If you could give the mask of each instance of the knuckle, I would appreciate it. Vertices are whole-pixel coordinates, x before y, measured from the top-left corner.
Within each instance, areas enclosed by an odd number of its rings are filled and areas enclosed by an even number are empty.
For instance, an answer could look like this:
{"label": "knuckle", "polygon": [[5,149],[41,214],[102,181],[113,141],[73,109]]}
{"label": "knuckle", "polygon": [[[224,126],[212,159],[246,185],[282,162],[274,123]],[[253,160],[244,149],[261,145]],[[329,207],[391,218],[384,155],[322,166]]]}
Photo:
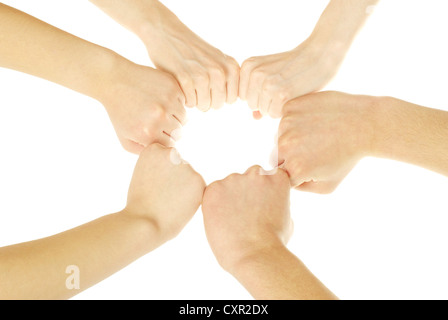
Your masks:
{"label": "knuckle", "polygon": [[148,152],[160,151],[166,149],[166,147],[161,144],[156,142],[157,143],[151,143],[146,149],[147,153]]}
{"label": "knuckle", "polygon": [[255,166],[250,167],[247,172],[250,175],[258,175],[263,170],[261,166],[257,165],[253,165]]}
{"label": "knuckle", "polygon": [[224,82],[226,78],[226,71],[220,66],[213,66],[209,68],[210,79],[211,78],[218,81]]}
{"label": "knuckle", "polygon": [[290,100],[290,93],[288,89],[283,87],[282,88],[278,90],[276,94],[277,94],[278,98],[279,99],[281,103],[285,104],[286,103]]}
{"label": "knuckle", "polygon": [[239,75],[240,71],[240,67],[238,63],[232,58],[228,58],[230,59],[227,64],[227,70],[228,74],[232,77],[235,77]]}
{"label": "knuckle", "polygon": [[294,110],[296,105],[295,100],[291,100],[284,105],[283,109],[283,113],[285,117],[286,117],[293,113]]}
{"label": "knuckle", "polygon": [[267,77],[264,84],[263,89],[268,92],[277,92],[281,88],[280,83],[281,79],[276,75],[272,76],[271,74],[271,76],[267,76]]}
{"label": "knuckle", "polygon": [[302,171],[302,166],[300,161],[296,158],[289,161],[285,166],[285,167],[291,176],[293,178],[299,176]]}
{"label": "knuckle", "polygon": [[289,114],[287,115],[285,115],[281,120],[279,126],[279,131],[282,132],[286,132],[291,128],[292,124],[294,121],[293,117]]}
{"label": "knuckle", "polygon": [[241,68],[242,70],[246,70],[254,65],[255,61],[255,58],[253,57],[246,59],[242,64]]}
{"label": "knuckle", "polygon": [[192,80],[190,76],[186,73],[180,73],[177,78],[179,83],[182,87],[186,87],[192,85]]}
{"label": "knuckle", "polygon": [[156,105],[153,109],[152,113],[152,117],[158,121],[165,118],[166,116],[166,112],[165,108],[161,105]]}
{"label": "knuckle", "polygon": [[252,78],[257,81],[257,80],[261,80],[265,78],[266,77],[266,73],[264,69],[260,68],[255,68],[257,69],[254,69],[251,75]]}
{"label": "knuckle", "polygon": [[208,82],[210,78],[207,72],[201,68],[197,68],[192,74],[192,78],[193,78],[195,82]]}

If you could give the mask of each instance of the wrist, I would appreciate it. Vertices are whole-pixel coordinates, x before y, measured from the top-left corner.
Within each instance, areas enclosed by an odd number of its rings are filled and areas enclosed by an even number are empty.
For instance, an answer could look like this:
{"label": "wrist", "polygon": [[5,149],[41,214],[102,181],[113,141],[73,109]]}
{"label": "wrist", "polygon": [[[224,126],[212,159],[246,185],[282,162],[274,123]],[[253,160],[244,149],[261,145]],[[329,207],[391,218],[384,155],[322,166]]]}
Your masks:
{"label": "wrist", "polygon": [[128,206],[120,212],[121,214],[139,222],[143,226],[142,229],[146,230],[150,234],[152,243],[156,243],[158,246],[169,241],[173,239],[183,230],[184,224],[179,222],[175,220],[171,221],[162,221],[156,217],[157,215],[151,213],[149,209],[137,209],[133,207]]}
{"label": "wrist", "polygon": [[380,148],[382,148],[383,140],[382,136],[384,132],[384,106],[388,104],[387,100],[391,98],[386,97],[364,96],[355,96],[356,100],[352,102],[355,110],[359,110],[359,121],[357,122],[359,126],[357,132],[359,132],[358,139],[358,148],[360,152],[360,158],[372,156],[376,156]]}
{"label": "wrist", "polygon": [[400,113],[397,109],[397,99],[390,97],[377,97],[376,102],[370,109],[370,118],[373,125],[374,136],[372,137],[371,144],[369,151],[369,156],[384,158],[390,157],[391,149],[395,148],[393,144],[396,139],[392,137],[400,132],[398,127],[400,120],[397,121],[397,112]]}
{"label": "wrist", "polygon": [[141,250],[144,254],[148,253],[161,245],[166,242],[160,229],[156,221],[141,215],[132,211],[126,208],[116,214],[120,216],[122,221],[122,224],[126,223],[130,225],[134,226],[134,230],[133,235],[138,240],[137,242],[141,248]]}
{"label": "wrist", "polygon": [[131,62],[127,60],[113,51],[102,47],[93,57],[90,62],[89,70],[86,74],[84,83],[88,84],[89,89],[84,92],[83,93],[101,102],[112,92],[111,87],[119,77],[124,66]]}
{"label": "wrist", "polygon": [[309,38],[312,43],[315,43],[334,55],[343,57],[349,49],[357,34],[364,24],[371,12],[370,8],[378,2],[378,0],[332,0],[323,13]]}
{"label": "wrist", "polygon": [[270,261],[274,255],[278,254],[282,252],[290,252],[279,238],[274,238],[270,240],[264,239],[263,241],[259,241],[255,244],[248,244],[242,247],[231,255],[228,256],[233,256],[230,261],[222,264],[223,268],[232,275],[236,277],[244,270],[255,264],[263,264]]}
{"label": "wrist", "polygon": [[145,4],[144,8],[140,8],[140,18],[135,20],[134,24],[132,28],[134,33],[145,43],[150,42],[156,38],[161,33],[167,32],[166,27],[179,24],[179,20],[174,13],[173,13],[161,3],[157,0],[150,0]]}

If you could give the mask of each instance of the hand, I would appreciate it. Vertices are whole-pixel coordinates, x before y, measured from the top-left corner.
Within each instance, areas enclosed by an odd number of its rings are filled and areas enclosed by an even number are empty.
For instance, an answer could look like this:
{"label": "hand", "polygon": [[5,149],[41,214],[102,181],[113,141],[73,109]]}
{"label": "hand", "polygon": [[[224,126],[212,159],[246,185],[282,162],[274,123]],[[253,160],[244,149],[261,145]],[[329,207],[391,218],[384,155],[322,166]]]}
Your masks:
{"label": "hand", "polygon": [[328,45],[310,38],[295,49],[287,52],[271,55],[251,58],[245,61],[241,67],[240,84],[239,94],[241,99],[247,101],[249,106],[254,112],[254,117],[257,119],[263,116],[270,116],[274,118],[278,118],[282,116],[283,106],[289,101],[293,99],[322,89],[333,77],[337,72],[344,56],[337,50],[329,50]]}
{"label": "hand", "polygon": [[175,237],[183,228],[193,216],[199,207],[202,201],[202,197],[205,189],[205,183],[201,176],[182,160],[175,149],[165,147],[159,144],[152,144],[142,152],[136,165],[133,177],[129,188],[127,205],[124,211],[128,214],[135,215],[145,218],[151,221],[159,232],[162,240],[166,241]]}
{"label": "hand", "polygon": [[104,96],[99,99],[105,107],[122,145],[127,151],[138,154],[146,147],[154,142],[170,147],[172,146],[180,133],[174,130],[180,130],[186,119],[186,112],[184,106],[184,97],[181,90],[176,81],[171,75],[155,69],[134,64],[123,59],[122,66],[118,67],[113,76],[113,81],[106,88]]}
{"label": "hand", "polygon": [[181,86],[188,107],[197,107],[203,111],[207,111],[211,108],[218,109],[226,102],[230,104],[236,101],[238,96],[239,64],[233,59],[207,43],[189,29],[170,11],[162,4],[157,1],[152,3],[149,11],[145,28],[140,28],[139,36],[146,45],[151,59],[156,67],[173,75]]}
{"label": "hand", "polygon": [[374,111],[378,98],[363,96],[356,96],[334,92],[323,92],[302,97],[289,102],[284,109],[284,116],[280,122],[278,136],[278,162],[289,174],[291,178],[291,185],[299,190],[320,193],[330,193],[335,189],[361,158],[370,154],[376,132]]}
{"label": "hand", "polygon": [[292,233],[292,223],[289,208],[289,193],[290,187],[288,177],[285,171],[278,169],[276,173],[267,176],[259,166],[253,166],[243,175],[233,174],[223,180],[212,183],[205,191],[202,207],[206,234],[210,245],[220,265],[229,272],[240,262],[261,250],[274,246],[285,246]]}

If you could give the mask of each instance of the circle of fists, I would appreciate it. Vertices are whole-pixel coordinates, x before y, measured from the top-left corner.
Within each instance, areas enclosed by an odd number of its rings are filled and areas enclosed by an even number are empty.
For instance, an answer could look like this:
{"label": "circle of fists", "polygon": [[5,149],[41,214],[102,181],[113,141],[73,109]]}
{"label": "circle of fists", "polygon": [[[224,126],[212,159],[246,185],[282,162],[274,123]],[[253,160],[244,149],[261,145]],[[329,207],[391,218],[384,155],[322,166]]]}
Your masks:
{"label": "circle of fists", "polygon": [[233,103],[239,98],[247,103],[256,119],[267,116],[281,119],[278,135],[278,149],[273,152],[279,156],[274,166],[280,166],[288,173],[292,188],[319,193],[328,193],[334,190],[363,155],[364,150],[370,143],[368,134],[359,134],[359,130],[369,133],[368,127],[361,128],[359,118],[364,116],[362,108],[357,108],[359,99],[370,99],[333,92],[316,93],[324,87],[336,73],[344,56],[325,49],[325,45],[312,38],[306,40],[296,48],[287,52],[250,58],[244,61],[240,67],[237,61],[209,44],[189,29],[166,8],[158,3],[158,8],[166,18],[162,29],[152,30],[141,37],[156,69],[129,62],[122,70],[118,70],[111,92],[102,102],[105,106],[123,148],[139,155],[147,146],[156,143],[172,148],[180,136],[180,131],[186,120],[185,106],[203,111],[220,108],[226,103]]}

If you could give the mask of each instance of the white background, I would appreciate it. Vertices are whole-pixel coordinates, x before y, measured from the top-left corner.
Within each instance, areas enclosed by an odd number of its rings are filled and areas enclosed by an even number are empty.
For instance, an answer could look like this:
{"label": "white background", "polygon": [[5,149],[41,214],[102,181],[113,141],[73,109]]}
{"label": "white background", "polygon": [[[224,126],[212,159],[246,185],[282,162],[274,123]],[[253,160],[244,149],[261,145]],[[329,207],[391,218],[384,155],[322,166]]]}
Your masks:
{"label": "white background", "polygon": [[[416,167],[392,161],[368,158],[362,161],[333,195],[321,196],[292,191],[292,209],[296,229],[288,247],[341,299],[448,299],[448,232],[447,178]],[[137,158],[121,149],[105,110],[98,102],[56,85],[21,73],[0,69],[0,247],[52,235],[124,208],[130,178]],[[448,110],[447,85],[448,64],[447,60],[448,4],[447,0],[383,0],[358,37],[338,75],[326,89],[373,95],[388,95],[430,107]],[[308,36],[328,2],[321,0],[167,0],[163,2],[200,36],[241,63],[250,56],[274,53],[292,49]],[[207,244],[200,210],[178,237],[109,278],[75,297],[80,299],[251,299],[244,289],[218,266]],[[267,119],[254,121],[246,104],[240,101],[235,104],[206,114],[189,109],[189,121],[177,146],[181,153],[209,183],[235,172],[242,172],[255,163],[267,166],[279,121]],[[151,65],[144,46],[135,36],[116,23],[87,1],[73,0],[11,0],[3,2],[29,13],[68,32],[111,49],[140,64]]]}

